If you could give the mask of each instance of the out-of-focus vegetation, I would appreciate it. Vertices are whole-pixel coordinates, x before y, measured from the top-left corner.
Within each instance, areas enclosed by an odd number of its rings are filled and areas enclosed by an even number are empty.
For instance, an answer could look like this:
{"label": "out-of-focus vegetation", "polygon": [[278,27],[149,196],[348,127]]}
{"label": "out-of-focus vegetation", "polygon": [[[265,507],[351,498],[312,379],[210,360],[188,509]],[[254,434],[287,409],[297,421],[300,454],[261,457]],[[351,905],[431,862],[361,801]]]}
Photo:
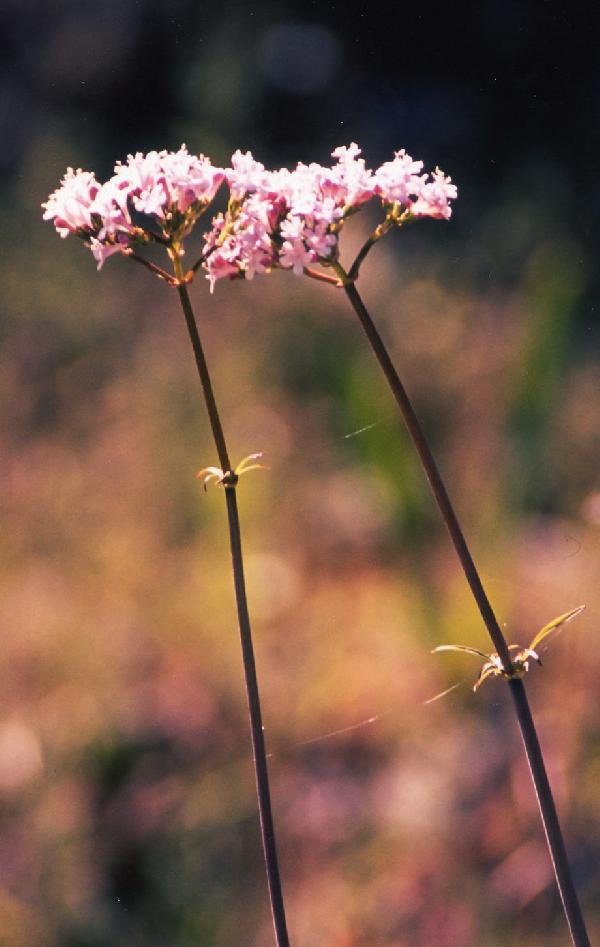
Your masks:
{"label": "out-of-focus vegetation", "polygon": [[[222,496],[218,487],[203,492],[194,473],[216,460],[175,293],[123,259],[110,260],[101,275],[73,237],[63,244],[40,219],[39,207],[68,163],[108,170],[115,156],[94,127],[84,136],[74,106],[51,121],[32,123],[3,195],[0,466],[2,533],[0,588],[0,942],[8,947],[226,947],[271,944]],[[565,931],[526,766],[503,682],[490,682],[475,697],[469,688],[479,669],[468,656],[431,656],[435,644],[459,642],[489,649],[485,633],[385,386],[341,293],[281,272],[249,283],[220,284],[211,298],[201,277],[191,286],[234,460],[262,449],[271,468],[241,480],[240,505],[282,869],[293,943],[301,947],[560,947]],[[584,602],[587,610],[557,638],[527,680],[592,937],[598,938],[600,607],[599,361],[591,291],[597,276],[589,249],[570,215],[573,183],[553,160],[531,153],[484,204],[462,179],[455,223],[425,223],[378,246],[363,268],[360,290],[381,328],[429,433],[489,592],[511,640],[524,644],[552,617]],[[187,144],[224,160],[245,129],[242,106],[259,110],[264,72],[249,86],[224,25],[200,55],[171,66],[185,97],[202,93],[202,116],[196,125],[192,107],[165,123],[164,137],[127,148]],[[87,62],[65,25],[62,52],[54,33],[36,70],[70,86]],[[423,702],[463,678],[462,686],[432,705]],[[357,219],[346,240],[357,245],[367,223]],[[210,113],[206,83],[221,95]],[[229,56],[224,86],[219,49]],[[396,147],[413,147],[400,128]],[[325,160],[326,149],[296,158]],[[272,139],[264,151],[284,161]]]}

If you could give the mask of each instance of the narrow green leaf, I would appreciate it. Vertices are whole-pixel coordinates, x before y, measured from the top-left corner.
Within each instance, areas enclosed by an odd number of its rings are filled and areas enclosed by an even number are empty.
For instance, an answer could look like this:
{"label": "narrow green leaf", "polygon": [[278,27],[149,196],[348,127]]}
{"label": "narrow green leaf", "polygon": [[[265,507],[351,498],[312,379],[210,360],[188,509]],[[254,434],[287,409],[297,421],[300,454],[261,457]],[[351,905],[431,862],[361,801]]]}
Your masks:
{"label": "narrow green leaf", "polygon": [[476,692],[486,679],[491,676],[499,676],[501,672],[495,666],[491,667],[484,667],[482,670],[478,679],[472,689]]}
{"label": "narrow green leaf", "polygon": [[585,605],[582,605],[556,618],[542,628],[535,636],[532,640],[529,646],[529,650],[536,651],[538,646],[550,633],[571,620],[581,613],[585,609]]}
{"label": "narrow green leaf", "polygon": [[462,645],[441,645],[443,646],[438,646],[431,651],[434,653],[445,651],[456,651],[470,653],[483,658],[487,661],[490,660],[490,655],[474,648]]}

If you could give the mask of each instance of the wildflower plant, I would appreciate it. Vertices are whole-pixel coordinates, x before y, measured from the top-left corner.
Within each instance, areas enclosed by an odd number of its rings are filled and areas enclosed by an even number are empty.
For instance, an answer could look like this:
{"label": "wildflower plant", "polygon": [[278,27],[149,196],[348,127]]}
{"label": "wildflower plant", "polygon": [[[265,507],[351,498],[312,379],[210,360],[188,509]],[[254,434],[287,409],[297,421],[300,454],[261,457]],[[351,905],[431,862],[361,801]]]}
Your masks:
{"label": "wildflower plant", "polygon": [[[61,184],[44,205],[44,219],[51,220],[62,238],[74,233],[91,249],[100,270],[108,257],[119,253],[143,265],[177,290],[193,351],[219,463],[199,471],[205,485],[213,477],[224,487],[235,593],[247,693],[263,849],[277,947],[290,947],[274,830],[262,715],[245,583],[241,534],[236,490],[240,474],[263,465],[249,463],[259,455],[250,455],[234,468],[231,463],[211,378],[187,287],[194,274],[183,272],[184,241],[208,207],[225,178],[225,173],[202,156],[192,156],[183,145],[177,153],[164,151],[129,156],[126,163],[116,165],[113,177],[102,185],[87,171],[68,169]],[[139,253],[152,244],[164,246],[173,271],[166,271]]]}
{"label": "wildflower plant", "polygon": [[[212,293],[220,280],[251,279],[281,268],[343,289],[360,322],[404,420],[495,650],[489,654],[465,645],[446,645],[435,649],[466,651],[486,660],[474,690],[490,677],[502,677],[508,683],[532,776],[564,911],[574,947],[589,947],[589,940],[575,889],[547,773],[522,679],[532,660],[541,664],[536,648],[553,631],[582,611],[580,607],[557,618],[538,633],[528,648],[508,645],[485,591],[445,485],[412,404],[385,345],[356,287],[365,257],[383,236],[422,218],[449,220],[458,188],[439,168],[423,174],[423,164],[401,150],[375,170],[368,169],[356,143],[334,149],[330,166],[298,163],[294,169],[269,170],[248,152],[235,151],[229,168],[215,168],[207,157],[191,155],[183,145],[177,152],[161,151],[135,155],[116,165],[112,178],[100,184],[91,172],[69,169],[59,187],[44,204],[44,219],[52,221],[61,238],[74,233],[91,251],[100,269],[108,258],[119,253],[146,267],[177,290],[192,345],[219,462],[198,472],[205,486],[214,479],[225,491],[235,590],[247,689],[264,854],[277,945],[286,947],[289,943],[275,841],[260,703],[245,585],[236,491],[241,474],[260,467],[260,453],[252,453],[233,468],[187,286],[201,272],[206,276]],[[345,224],[369,202],[379,203],[382,218],[348,266],[341,263],[340,240]],[[186,269],[183,263],[186,241],[201,220],[205,222],[201,255]],[[171,269],[161,268],[143,254],[152,243],[164,247]],[[208,212],[221,185],[229,190],[226,210],[211,217]]]}

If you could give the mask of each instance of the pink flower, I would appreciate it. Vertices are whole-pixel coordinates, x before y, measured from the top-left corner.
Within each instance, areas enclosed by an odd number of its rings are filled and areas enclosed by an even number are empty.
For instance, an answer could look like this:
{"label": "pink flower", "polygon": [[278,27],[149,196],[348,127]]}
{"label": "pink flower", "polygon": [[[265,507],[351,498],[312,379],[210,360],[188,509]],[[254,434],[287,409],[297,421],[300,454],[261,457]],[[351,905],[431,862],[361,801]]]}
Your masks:
{"label": "pink flower", "polygon": [[98,264],[97,270],[101,269],[106,259],[116,253],[121,252],[125,252],[128,248],[130,244],[126,235],[119,235],[114,242],[107,242],[94,238],[90,238],[89,245],[93,255]]}
{"label": "pink flower", "polygon": [[223,246],[212,253],[205,263],[205,267],[207,271],[207,276],[210,282],[210,292],[214,292],[215,284],[217,280],[224,278],[232,279],[240,275],[241,271],[238,263],[236,259],[237,255],[237,248],[233,247]]}
{"label": "pink flower", "polygon": [[421,186],[419,175],[423,167],[423,161],[414,161],[403,149],[395,153],[394,160],[384,163],[374,174],[374,190],[384,203],[398,203],[406,205],[412,202],[413,196],[418,193]]}
{"label": "pink flower", "polygon": [[145,244],[158,235],[132,221],[132,211],[156,218],[162,231],[159,237],[180,241],[191,232],[197,218],[213,199],[225,176],[223,169],[213,167],[209,159],[189,154],[183,144],[178,152],[155,151],[128,156],[127,163],[117,163],[113,177],[100,186],[92,173],[69,168],[60,186],[44,205],[44,219],[52,219],[61,237],[74,232],[85,238],[100,268],[108,257],[115,253],[128,251],[136,239]]}
{"label": "pink flower", "polygon": [[197,157],[188,154],[186,147],[183,144],[178,152],[167,154],[163,161],[166,188],[169,196],[170,206],[175,207],[181,213],[185,213],[194,204],[206,205],[212,202],[221,184],[225,179],[224,170],[212,166],[210,160],[202,155]]}
{"label": "pink flower", "polygon": [[415,161],[403,150],[396,153],[392,161],[384,163],[374,174],[375,191],[384,203],[399,203],[409,210],[413,217],[429,216],[438,219],[448,219],[452,213],[448,202],[457,198],[457,189],[449,177],[445,177],[438,167],[429,180],[429,175],[421,175],[423,161]]}
{"label": "pink flower", "polygon": [[332,170],[329,186],[334,188],[333,196],[337,203],[341,203],[342,192],[344,192],[343,203],[354,208],[374,197],[374,190],[373,173],[365,167],[365,160],[357,156],[361,154],[361,150],[356,143],[351,143],[349,147],[341,146],[332,151],[332,156],[338,158],[338,163]]}
{"label": "pink flower", "polygon": [[113,178],[101,186],[97,193],[92,206],[92,211],[95,215],[96,219],[101,224],[98,233],[98,239],[103,240],[108,236],[114,236],[118,234],[133,234],[135,229],[132,223],[128,206],[126,191],[118,186],[118,182]]}
{"label": "pink flower", "polygon": [[61,237],[65,238],[69,233],[94,231],[95,227],[92,220],[93,204],[100,187],[93,173],[79,169],[75,171],[69,167],[59,187],[49,196],[48,201],[41,205],[45,210],[43,220],[53,220],[55,228]]}
{"label": "pink flower", "polygon": [[178,152],[154,151],[144,154],[129,155],[126,164],[117,163],[114,176],[109,183],[115,194],[121,194],[120,204],[125,204],[130,200],[136,210],[149,216],[155,216],[168,230],[171,217],[177,211],[181,216],[194,208],[199,214],[213,199],[225,176],[224,171],[211,165],[210,160],[201,155],[197,157],[189,154],[184,144]]}
{"label": "pink flower", "polygon": [[250,152],[243,153],[238,149],[232,156],[231,167],[224,172],[230,189],[232,198],[240,201],[246,193],[251,193],[258,189],[265,180],[268,175],[263,165],[255,160]]}
{"label": "pink flower", "polygon": [[220,215],[213,220],[213,228],[206,238],[204,250],[205,257],[204,266],[213,292],[217,279],[242,276],[250,280],[257,274],[268,272],[275,263],[275,254],[269,222],[272,205],[252,194],[237,211],[234,219],[227,219]]}
{"label": "pink flower", "polygon": [[308,249],[305,243],[304,236],[305,229],[301,217],[292,217],[285,220],[282,224],[280,230],[283,242],[279,256],[279,264],[285,268],[292,268],[297,275],[302,275],[305,267],[317,260],[317,254],[314,249]]}
{"label": "pink flower", "polygon": [[437,219],[449,219],[452,212],[449,201],[457,198],[457,187],[451,181],[451,177],[446,177],[440,169],[436,168],[431,181],[427,183],[426,176],[421,179],[415,202],[411,206],[411,212],[414,217],[428,216]]}
{"label": "pink flower", "polygon": [[[229,169],[214,168],[208,158],[189,154],[184,144],[177,152],[159,151],[129,155],[126,162],[116,164],[114,175],[101,186],[92,173],[69,168],[60,186],[43,205],[45,219],[52,220],[61,237],[74,232],[85,239],[100,267],[109,256],[153,241],[181,246],[225,179],[231,191],[227,214],[218,214],[205,238],[203,265],[213,291],[218,279],[241,277],[251,279],[278,266],[302,274],[310,264],[336,262],[341,231],[347,218],[376,196],[383,204],[388,226],[414,218],[449,219],[458,188],[437,168],[432,175],[422,174],[423,162],[414,160],[402,149],[375,171],[368,169],[356,142],[333,150],[333,166],[298,163],[294,169],[268,170],[248,152],[235,151]],[[154,218],[154,226],[146,227],[136,214]]]}
{"label": "pink flower", "polygon": [[268,271],[277,265],[301,275],[308,264],[331,259],[337,248],[337,231],[345,215],[356,206],[373,196],[372,173],[365,168],[364,160],[357,158],[361,151],[355,144],[335,150],[337,164],[331,169],[315,163],[308,165],[299,162],[293,171],[283,168],[270,172],[249,153],[236,152],[226,173],[233,200],[228,213],[228,221],[218,225],[221,230],[226,226],[228,233],[227,240],[214,239],[219,248],[212,252],[219,254],[212,264],[210,251],[205,266],[212,289],[218,277],[232,275],[223,264],[222,252],[226,248],[229,265],[237,264],[240,273],[250,279],[257,273]]}

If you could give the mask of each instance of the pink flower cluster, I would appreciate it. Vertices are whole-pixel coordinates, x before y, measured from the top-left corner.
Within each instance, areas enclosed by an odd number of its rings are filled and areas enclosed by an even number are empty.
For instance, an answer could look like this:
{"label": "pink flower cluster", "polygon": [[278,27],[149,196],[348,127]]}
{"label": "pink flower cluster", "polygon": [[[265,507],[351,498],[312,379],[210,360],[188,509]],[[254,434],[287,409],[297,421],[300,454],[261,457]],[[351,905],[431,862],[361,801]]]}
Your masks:
{"label": "pink flower cluster", "polygon": [[[422,174],[423,164],[401,151],[375,171],[368,169],[356,143],[335,149],[333,166],[299,163],[295,169],[268,170],[248,153],[235,152],[229,169],[214,168],[206,157],[189,155],[184,145],[177,153],[159,152],[130,156],[125,164],[117,164],[113,178],[101,185],[90,172],[69,169],[61,184],[44,205],[44,219],[52,219],[61,237],[74,232],[86,240],[100,266],[114,252],[130,252],[134,243],[147,243],[153,239],[170,245],[182,243],[225,180],[231,193],[227,211],[214,217],[204,242],[203,263],[212,289],[219,278],[252,277],[280,266],[301,275],[312,263],[328,264],[337,259],[339,235],[345,220],[373,198],[381,200],[387,218],[398,223],[425,216],[447,220],[451,214],[450,201],[457,197],[457,187],[438,169],[430,175]],[[155,219],[160,232],[153,232],[132,219],[132,212]]]}
{"label": "pink flower cluster", "polygon": [[216,217],[205,244],[205,267],[213,289],[217,279],[244,276],[248,279],[277,267],[288,268],[301,275],[310,264],[329,262],[337,257],[339,235],[344,221],[367,201],[378,197],[389,213],[393,207],[405,214],[404,219],[428,216],[447,220],[451,214],[450,201],[457,196],[456,186],[437,168],[433,175],[421,174],[423,162],[415,161],[403,151],[375,171],[367,169],[359,147],[354,143],[347,147],[339,147],[331,155],[338,160],[332,167],[299,163],[293,171],[284,168],[269,172],[248,153],[235,152],[226,174],[232,197],[227,213]]}
{"label": "pink flower cluster", "polygon": [[103,184],[99,184],[93,173],[69,168],[60,186],[42,206],[45,210],[44,220],[52,220],[62,238],[74,232],[87,240],[100,269],[105,259],[116,252],[127,252],[136,241],[147,243],[154,233],[132,220],[132,212],[154,218],[159,227],[158,239],[170,242],[180,241],[191,232],[197,218],[212,201],[225,176],[224,170],[212,166],[208,158],[190,155],[183,144],[178,152],[154,151],[147,154],[129,155],[126,163],[117,163],[113,177]]}

